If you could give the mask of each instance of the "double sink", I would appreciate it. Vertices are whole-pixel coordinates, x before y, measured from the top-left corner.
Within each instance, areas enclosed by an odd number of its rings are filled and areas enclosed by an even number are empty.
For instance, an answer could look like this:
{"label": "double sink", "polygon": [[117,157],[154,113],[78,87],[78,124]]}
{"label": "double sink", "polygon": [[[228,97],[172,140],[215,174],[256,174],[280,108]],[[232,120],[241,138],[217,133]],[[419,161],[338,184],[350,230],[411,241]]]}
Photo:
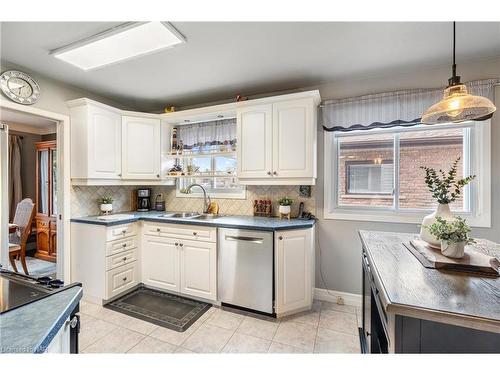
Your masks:
{"label": "double sink", "polygon": [[204,220],[212,220],[216,218],[220,217],[220,215],[212,214],[201,214],[197,212],[180,212],[176,213],[169,213],[161,215],[160,217],[169,218],[189,219]]}

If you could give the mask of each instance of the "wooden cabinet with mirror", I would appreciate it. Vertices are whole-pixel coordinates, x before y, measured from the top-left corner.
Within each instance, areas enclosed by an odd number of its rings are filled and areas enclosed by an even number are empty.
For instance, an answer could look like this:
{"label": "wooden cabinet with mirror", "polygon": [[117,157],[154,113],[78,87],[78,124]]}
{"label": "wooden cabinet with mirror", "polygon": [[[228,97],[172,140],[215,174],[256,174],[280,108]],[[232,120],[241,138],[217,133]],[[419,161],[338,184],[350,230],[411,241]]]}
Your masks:
{"label": "wooden cabinet with mirror", "polygon": [[36,222],[37,249],[35,255],[38,258],[49,261],[55,262],[57,245],[56,241],[57,233],[56,218],[58,209],[57,204],[57,150],[55,141],[36,142],[37,159],[36,157],[36,178],[37,182],[36,187],[36,208],[37,206]]}

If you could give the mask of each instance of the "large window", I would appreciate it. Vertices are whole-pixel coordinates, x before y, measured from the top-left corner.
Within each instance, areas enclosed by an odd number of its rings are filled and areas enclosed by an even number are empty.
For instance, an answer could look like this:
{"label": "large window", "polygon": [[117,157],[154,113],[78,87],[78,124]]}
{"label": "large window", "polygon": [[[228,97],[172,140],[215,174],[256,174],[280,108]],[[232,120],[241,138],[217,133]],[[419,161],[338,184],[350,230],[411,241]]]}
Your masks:
{"label": "large window", "polygon": [[424,171],[419,167],[426,166],[439,170],[447,171],[456,159],[460,158],[457,179],[474,173],[478,176],[470,185],[464,188],[463,193],[451,206],[452,210],[472,220],[472,225],[489,226],[490,162],[489,130],[490,126],[489,121],[481,123],[470,122],[458,125],[417,126],[409,128],[398,128],[345,132],[325,133],[325,218],[380,221],[420,222],[421,218],[437,206],[424,181]]}

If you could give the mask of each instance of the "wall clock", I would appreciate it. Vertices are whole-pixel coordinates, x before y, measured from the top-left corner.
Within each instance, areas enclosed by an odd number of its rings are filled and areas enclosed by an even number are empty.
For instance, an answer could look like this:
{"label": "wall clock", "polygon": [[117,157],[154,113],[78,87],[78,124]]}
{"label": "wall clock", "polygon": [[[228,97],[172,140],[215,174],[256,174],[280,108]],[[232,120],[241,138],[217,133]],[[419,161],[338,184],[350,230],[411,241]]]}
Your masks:
{"label": "wall clock", "polygon": [[40,94],[40,88],[37,82],[27,74],[19,71],[9,70],[1,74],[0,79],[0,88],[6,96],[15,102],[26,105],[30,105],[35,103],[39,100]]}

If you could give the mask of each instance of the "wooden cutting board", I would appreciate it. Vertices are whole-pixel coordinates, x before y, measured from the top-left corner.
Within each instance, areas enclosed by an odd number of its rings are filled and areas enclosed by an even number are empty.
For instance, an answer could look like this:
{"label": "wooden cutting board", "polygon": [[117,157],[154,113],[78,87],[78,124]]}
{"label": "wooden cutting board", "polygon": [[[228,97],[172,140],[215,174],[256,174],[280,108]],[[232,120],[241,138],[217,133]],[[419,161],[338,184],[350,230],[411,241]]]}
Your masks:
{"label": "wooden cutting board", "polygon": [[440,250],[432,247],[422,240],[416,239],[411,240],[409,244],[404,244],[426,268],[430,268],[447,270],[461,272],[473,273],[492,277],[496,277],[500,276],[500,263],[498,259],[474,250],[474,245],[466,246],[464,257],[459,259],[449,258],[441,254]]}

